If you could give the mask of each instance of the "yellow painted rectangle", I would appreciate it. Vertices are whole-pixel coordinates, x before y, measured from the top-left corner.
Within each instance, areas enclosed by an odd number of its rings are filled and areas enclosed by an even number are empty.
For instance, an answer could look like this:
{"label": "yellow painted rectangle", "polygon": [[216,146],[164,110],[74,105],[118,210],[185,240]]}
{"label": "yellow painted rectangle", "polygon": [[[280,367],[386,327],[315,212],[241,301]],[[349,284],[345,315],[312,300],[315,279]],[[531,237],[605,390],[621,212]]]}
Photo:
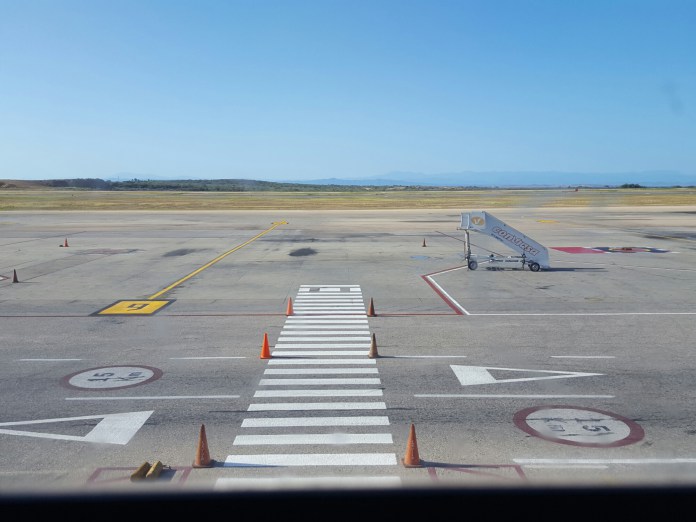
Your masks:
{"label": "yellow painted rectangle", "polygon": [[171,300],[122,300],[124,301],[119,301],[100,311],[95,315],[150,315],[155,313],[172,302]]}

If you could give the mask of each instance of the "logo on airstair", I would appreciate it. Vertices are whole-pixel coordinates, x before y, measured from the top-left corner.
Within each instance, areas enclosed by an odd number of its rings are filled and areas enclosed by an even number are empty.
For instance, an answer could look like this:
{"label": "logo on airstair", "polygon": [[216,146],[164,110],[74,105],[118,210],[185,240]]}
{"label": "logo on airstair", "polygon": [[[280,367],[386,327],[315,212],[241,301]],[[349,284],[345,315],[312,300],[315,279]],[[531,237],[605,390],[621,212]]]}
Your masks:
{"label": "logo on airstair", "polygon": [[540,250],[536,248],[529,244],[523,239],[508,231],[507,231],[497,226],[493,228],[492,232],[501,240],[518,246],[524,250],[524,252],[528,253],[532,255],[538,255]]}
{"label": "logo on airstair", "polygon": [[485,218],[481,216],[473,216],[471,219],[471,223],[476,226],[482,227],[485,226]]}

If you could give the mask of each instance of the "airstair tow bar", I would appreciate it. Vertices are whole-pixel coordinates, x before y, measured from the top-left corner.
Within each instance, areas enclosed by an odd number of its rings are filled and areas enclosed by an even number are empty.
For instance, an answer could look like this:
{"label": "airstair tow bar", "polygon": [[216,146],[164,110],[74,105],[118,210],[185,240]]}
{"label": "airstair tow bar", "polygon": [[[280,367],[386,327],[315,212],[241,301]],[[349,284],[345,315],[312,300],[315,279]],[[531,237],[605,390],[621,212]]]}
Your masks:
{"label": "airstair tow bar", "polygon": [[[532,272],[536,272],[542,269],[550,268],[547,248],[485,211],[473,211],[466,213],[462,213],[459,230],[464,230],[466,235],[466,260],[469,269],[476,270],[479,264],[487,263],[489,269],[497,269],[512,268],[523,269],[526,264]],[[491,236],[506,245],[520,254],[519,256],[497,256],[493,254],[484,258],[471,254],[469,235],[470,230]]]}

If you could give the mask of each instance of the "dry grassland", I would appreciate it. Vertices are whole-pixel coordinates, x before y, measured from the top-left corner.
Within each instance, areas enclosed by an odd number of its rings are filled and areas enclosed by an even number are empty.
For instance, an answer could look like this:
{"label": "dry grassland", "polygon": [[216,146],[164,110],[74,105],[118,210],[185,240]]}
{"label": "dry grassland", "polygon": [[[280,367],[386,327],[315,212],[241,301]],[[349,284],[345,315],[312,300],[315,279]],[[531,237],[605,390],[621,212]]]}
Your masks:
{"label": "dry grassland", "polygon": [[186,210],[294,210],[425,209],[474,208],[534,208],[612,206],[671,206],[696,205],[696,188],[672,188],[668,189],[581,189],[577,191],[564,189],[445,190],[441,191],[369,190],[358,192],[190,192],[153,191],[131,192],[68,190],[38,190],[0,189],[0,211],[106,211],[129,210],[167,211]]}

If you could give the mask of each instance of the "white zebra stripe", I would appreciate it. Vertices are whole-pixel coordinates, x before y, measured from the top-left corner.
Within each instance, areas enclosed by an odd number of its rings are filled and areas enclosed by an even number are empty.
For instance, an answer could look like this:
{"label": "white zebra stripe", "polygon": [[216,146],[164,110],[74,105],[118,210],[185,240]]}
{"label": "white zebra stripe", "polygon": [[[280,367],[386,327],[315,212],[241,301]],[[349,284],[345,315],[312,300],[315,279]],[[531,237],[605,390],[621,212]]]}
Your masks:
{"label": "white zebra stripe", "polygon": [[359,434],[337,433],[330,433],[328,434],[282,434],[260,435],[238,435],[233,442],[233,446],[270,445],[335,445],[358,444],[393,444],[392,434]]}
{"label": "white zebra stripe", "polygon": [[315,454],[279,454],[249,455],[228,455],[224,463],[224,467],[274,466],[374,466],[397,465],[396,455],[392,453],[379,453]]}
{"label": "white zebra stripe", "polygon": [[301,417],[267,418],[244,419],[242,423],[241,427],[262,428],[287,427],[345,426],[383,426],[391,424],[387,416],[360,416],[358,417]]}
{"label": "white zebra stripe", "polygon": [[273,403],[251,404],[246,411],[301,411],[305,410],[309,411],[324,410],[386,410],[386,404],[383,402],[335,402],[313,403],[299,403],[294,402],[290,403]]}
{"label": "white zebra stripe", "polygon": [[382,384],[380,378],[308,378],[304,379],[288,378],[281,378],[279,379],[261,379],[259,384],[263,386],[292,385],[374,385]]}
{"label": "white zebra stripe", "polygon": [[383,395],[383,390],[379,389],[331,389],[327,390],[259,390],[254,393],[254,398],[268,398],[291,397],[378,397]]}

